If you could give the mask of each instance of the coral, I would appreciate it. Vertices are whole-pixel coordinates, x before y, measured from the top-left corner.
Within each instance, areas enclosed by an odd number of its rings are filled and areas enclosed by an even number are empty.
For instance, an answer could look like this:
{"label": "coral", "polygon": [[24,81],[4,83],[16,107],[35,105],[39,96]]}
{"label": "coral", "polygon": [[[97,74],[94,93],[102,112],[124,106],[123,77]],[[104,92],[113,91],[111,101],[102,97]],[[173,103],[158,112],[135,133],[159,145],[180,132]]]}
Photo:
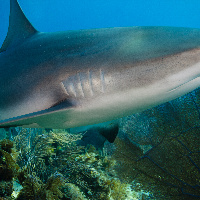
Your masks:
{"label": "coral", "polygon": [[17,162],[21,168],[22,168],[29,174],[35,173],[43,182],[46,182],[49,176],[57,170],[58,166],[62,165],[65,160],[73,154],[78,154],[82,151],[82,147],[79,147],[73,142],[79,139],[81,134],[69,134],[60,130],[53,130],[57,133],[52,132],[46,133],[45,130],[31,129],[21,129],[17,137],[13,138],[16,143],[17,150],[20,152]]}
{"label": "coral", "polygon": [[[35,197],[42,200],[46,198],[51,199],[94,199],[98,200],[103,199],[103,200],[110,199],[127,199],[128,184],[122,183],[116,176],[114,168],[116,161],[104,155],[102,151],[98,151],[90,144],[86,149],[81,146],[77,146],[76,141],[80,140],[81,136],[74,134],[64,133],[59,130],[56,134],[51,131],[47,134],[44,130],[38,134],[34,134],[34,137],[30,136],[31,130],[21,130],[22,135],[20,134],[16,137],[15,141],[18,142],[20,138],[32,138],[28,141],[24,140],[26,144],[31,144],[28,150],[28,160],[21,147],[25,145],[20,141],[21,145],[17,144],[18,150],[21,149],[21,154],[19,157],[19,163],[22,169],[18,174],[18,180],[23,187],[17,199],[23,199]],[[23,159],[28,161],[24,163],[20,161]],[[54,175],[50,177],[51,174],[55,174]],[[57,188],[60,186],[61,189]]]}
{"label": "coral", "polygon": [[7,200],[10,196],[11,198],[11,195],[13,191],[13,182],[11,181],[0,181],[0,197],[5,197]]}
{"label": "coral", "polygon": [[42,183],[42,182],[38,177],[30,176],[32,175],[27,175],[26,179],[22,182],[23,187],[16,199],[17,200],[28,200],[26,199],[32,200],[36,200],[34,199],[41,200],[47,200],[45,199],[52,200],[59,200],[63,197],[63,193],[61,192],[59,188],[63,185],[64,187],[65,183],[64,178],[60,173],[55,173],[49,178],[46,184]]}
{"label": "coral", "polygon": [[45,193],[46,199],[52,200],[57,199],[59,199],[63,197],[63,193],[59,190],[59,187],[64,186],[65,182],[65,180],[63,176],[64,175],[60,175],[62,174],[56,172],[55,174],[54,174],[50,177],[45,185],[46,186],[43,186],[42,190],[46,191]]}
{"label": "coral", "polygon": [[12,179],[12,178],[16,177],[19,169],[19,167],[16,163],[12,156],[12,149],[14,146],[12,141],[5,139],[1,141],[0,142],[1,147],[0,152],[0,181],[11,181]]}
{"label": "coral", "polygon": [[16,176],[17,173],[19,168],[17,164],[15,162],[10,154],[5,151],[1,150],[0,153],[0,180],[8,181],[13,179],[12,178]]}
{"label": "coral", "polygon": [[[129,181],[134,180],[133,187],[139,191],[143,190],[148,191],[153,195],[155,199],[168,199],[172,200],[187,199],[200,199],[200,189],[199,185],[200,175],[199,171],[200,167],[200,158],[199,154],[200,150],[200,134],[199,136],[200,129],[199,124],[200,114],[200,90],[197,90],[185,96],[152,109],[136,115],[135,120],[133,116],[131,120],[124,119],[124,131],[126,131],[126,137],[122,134],[116,139],[115,144],[116,150],[113,157],[120,163],[117,170],[120,177]],[[146,149],[143,147],[149,147]]]}
{"label": "coral", "polygon": [[29,174],[25,180],[22,185],[23,187],[18,195],[16,199],[19,200],[28,200],[26,199],[32,200],[36,199],[40,200],[40,196],[39,196],[40,194],[39,193],[41,188],[41,184],[42,184],[38,178],[30,175]]}
{"label": "coral", "polygon": [[5,139],[4,139],[0,141],[0,181],[0,197],[7,199],[11,199],[11,195],[13,191],[13,183],[12,181],[15,176],[16,178],[19,168],[12,156],[12,153],[14,145],[12,141]]}
{"label": "coral", "polygon": [[20,185],[19,181],[16,179],[14,179],[13,182],[13,191],[11,195],[11,196],[14,200],[18,195],[22,188],[23,188],[22,185]]}
{"label": "coral", "polygon": [[77,187],[82,191],[86,198],[91,199],[103,200],[110,199],[118,199],[122,200],[127,198],[127,192],[128,184],[122,183],[115,175],[113,168],[115,165],[115,161],[109,159],[105,156],[100,156],[94,148],[89,147],[89,153],[87,152],[83,154],[78,155],[78,156],[71,160],[66,162],[66,168],[63,169],[63,173],[66,174],[66,180],[73,184]]}
{"label": "coral", "polygon": [[9,153],[12,153],[12,149],[14,146],[14,145],[13,141],[6,139],[4,139],[0,141],[0,146],[1,150],[3,150]]}
{"label": "coral", "polygon": [[87,200],[84,194],[80,191],[79,187],[74,184],[70,183],[66,183],[66,185],[63,191],[64,191],[65,195],[65,199],[68,200]]}

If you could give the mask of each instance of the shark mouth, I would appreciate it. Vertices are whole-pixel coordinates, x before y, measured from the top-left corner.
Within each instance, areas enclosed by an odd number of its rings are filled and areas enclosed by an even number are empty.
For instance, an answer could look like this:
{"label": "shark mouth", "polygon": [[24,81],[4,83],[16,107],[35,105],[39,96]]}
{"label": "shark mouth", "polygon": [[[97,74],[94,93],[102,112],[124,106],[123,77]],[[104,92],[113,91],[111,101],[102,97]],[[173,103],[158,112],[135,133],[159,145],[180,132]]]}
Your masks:
{"label": "shark mouth", "polygon": [[192,79],[182,84],[181,84],[174,88],[168,91],[168,93],[174,92],[177,91],[182,91],[182,90],[186,91],[186,93],[190,92],[191,90],[192,88],[192,90],[198,88],[196,87],[200,86],[200,76],[197,77]]}

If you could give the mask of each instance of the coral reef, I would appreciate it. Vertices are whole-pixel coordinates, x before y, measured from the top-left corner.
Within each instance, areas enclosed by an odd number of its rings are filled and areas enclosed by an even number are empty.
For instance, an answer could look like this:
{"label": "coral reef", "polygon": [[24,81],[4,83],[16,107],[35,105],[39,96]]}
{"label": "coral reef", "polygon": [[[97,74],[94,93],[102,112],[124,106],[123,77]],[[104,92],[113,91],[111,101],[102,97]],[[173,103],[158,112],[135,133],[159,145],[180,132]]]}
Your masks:
{"label": "coral reef", "polygon": [[[49,131],[48,133],[44,130],[28,129],[23,129],[18,129],[19,133],[14,139],[17,150],[11,151],[11,149],[15,146],[14,143],[8,140],[4,140],[0,143],[2,147],[2,159],[5,160],[4,156],[8,160],[12,158],[12,162],[10,161],[6,169],[13,169],[7,173],[11,176],[4,181],[11,181],[13,178],[19,182],[22,188],[17,194],[14,190],[12,194],[13,189],[10,185],[11,190],[7,197],[14,196],[18,200],[23,200],[27,199],[34,200],[54,199],[59,200],[77,199],[84,200],[93,200],[120,199],[133,199],[132,191],[129,184],[123,183],[117,177],[114,168],[116,161],[108,157],[101,151],[90,145],[86,147],[78,146],[76,142],[81,139],[82,135],[80,134],[70,134],[65,131],[57,130]],[[13,152],[13,156],[17,159],[18,166],[12,157],[11,152]],[[132,197],[128,198],[128,193]]]}
{"label": "coral reef", "polygon": [[71,183],[79,187],[80,189],[88,199],[100,199],[104,200],[109,199],[126,199],[127,195],[126,192],[128,185],[120,182],[120,180],[116,177],[113,169],[115,162],[100,155],[93,152],[88,153],[86,153],[78,156],[71,160],[66,162],[67,166],[63,170],[63,174],[67,174],[66,179]]}
{"label": "coral reef", "polygon": [[19,169],[19,167],[13,157],[12,154],[13,152],[13,156],[16,153],[14,149],[13,151],[14,144],[13,142],[7,139],[4,139],[0,141],[0,197],[4,197],[8,199],[9,199],[13,191],[13,184],[12,179],[17,176],[17,173]]}
{"label": "coral reef", "polygon": [[36,200],[34,199],[41,200],[47,200],[45,199],[52,200],[57,200],[62,199],[63,195],[59,188],[63,185],[64,185],[64,178],[61,174],[57,173],[55,173],[49,178],[46,184],[42,183],[40,179],[36,177],[29,175],[28,174],[22,184],[23,188],[20,192],[16,199],[17,200],[28,200],[26,199],[32,200]]}
{"label": "coral reef", "polygon": [[[36,174],[40,178],[42,182],[46,182],[48,178],[53,173],[57,171],[58,167],[62,167],[65,160],[70,159],[70,156],[78,154],[82,152],[83,148],[76,145],[75,142],[81,137],[80,133],[79,135],[73,134],[73,135],[66,132],[62,132],[61,130],[54,130],[55,132],[46,133],[45,130],[36,134],[32,134],[34,130],[32,132],[31,129],[25,130],[27,129],[21,129],[22,134],[19,134],[14,140],[17,144],[17,148],[20,152],[20,154],[17,161],[20,167],[29,174]],[[25,146],[27,148],[21,148]],[[26,145],[29,144],[31,143],[31,145]]]}
{"label": "coral reef", "polygon": [[200,198],[200,187],[199,183],[200,179],[200,145],[199,147],[200,139],[200,128],[199,124],[200,116],[200,90],[197,90],[192,93],[180,98],[152,109],[123,120],[123,131],[116,140],[115,143],[116,150],[114,154],[115,159],[121,162],[121,165],[118,169],[118,175],[127,181],[134,180],[135,184],[134,189],[152,192],[155,199],[186,200]]}
{"label": "coral reef", "polygon": [[13,182],[11,181],[0,181],[0,197],[1,197],[0,200],[1,200],[1,198],[3,199],[7,199],[7,200],[11,199],[11,195],[13,191]]}
{"label": "coral reef", "polygon": [[83,193],[80,191],[79,187],[74,184],[70,183],[66,183],[66,187],[64,188],[65,198],[67,200],[87,200]]}
{"label": "coral reef", "polygon": [[7,139],[2,139],[4,140],[0,141],[0,146],[1,150],[8,152],[9,154],[12,153],[12,149],[14,146],[13,141],[11,141]]}

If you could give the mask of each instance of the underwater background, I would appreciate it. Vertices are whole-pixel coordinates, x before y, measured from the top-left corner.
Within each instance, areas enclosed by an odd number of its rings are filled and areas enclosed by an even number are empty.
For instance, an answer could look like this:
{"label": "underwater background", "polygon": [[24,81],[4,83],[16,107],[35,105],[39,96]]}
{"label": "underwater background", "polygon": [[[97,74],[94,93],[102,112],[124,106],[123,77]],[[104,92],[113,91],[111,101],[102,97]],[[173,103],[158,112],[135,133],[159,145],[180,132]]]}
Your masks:
{"label": "underwater background", "polygon": [[[54,130],[13,128],[0,130],[0,199],[37,200],[60,200],[80,199],[87,200],[145,200],[149,199],[180,200],[200,199],[200,95],[200,90],[198,89],[189,94],[167,103],[134,115],[120,119],[119,132],[114,143],[108,142],[98,130],[92,129],[78,133],[67,130]],[[26,16],[37,30],[44,32],[110,27],[141,26],[170,26],[200,28],[200,1],[195,0],[95,0],[18,0]],[[9,13],[9,0],[0,0],[0,44],[1,46],[7,33]]]}
{"label": "underwater background", "polygon": [[[187,27],[200,28],[200,1],[196,0],[83,0],[85,1],[77,0],[41,0],[19,0],[20,5],[27,17],[36,29],[43,32],[49,32],[69,30],[110,27],[143,26],[168,26]],[[1,45],[7,33],[9,12],[9,0],[0,0],[0,45]]]}

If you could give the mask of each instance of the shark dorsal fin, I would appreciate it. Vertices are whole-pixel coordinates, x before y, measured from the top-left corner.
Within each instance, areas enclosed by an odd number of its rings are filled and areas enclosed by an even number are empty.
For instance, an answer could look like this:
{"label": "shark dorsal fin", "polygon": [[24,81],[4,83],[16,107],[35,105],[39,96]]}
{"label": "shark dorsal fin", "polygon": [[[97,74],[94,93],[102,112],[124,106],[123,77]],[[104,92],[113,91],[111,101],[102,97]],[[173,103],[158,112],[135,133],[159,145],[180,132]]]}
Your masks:
{"label": "shark dorsal fin", "polygon": [[37,31],[31,24],[28,20],[24,14],[17,1],[18,0],[10,0],[10,10],[9,23],[8,32],[3,44],[0,50],[0,52],[6,51],[6,49],[18,44],[20,41],[20,43],[25,39],[36,33]]}

